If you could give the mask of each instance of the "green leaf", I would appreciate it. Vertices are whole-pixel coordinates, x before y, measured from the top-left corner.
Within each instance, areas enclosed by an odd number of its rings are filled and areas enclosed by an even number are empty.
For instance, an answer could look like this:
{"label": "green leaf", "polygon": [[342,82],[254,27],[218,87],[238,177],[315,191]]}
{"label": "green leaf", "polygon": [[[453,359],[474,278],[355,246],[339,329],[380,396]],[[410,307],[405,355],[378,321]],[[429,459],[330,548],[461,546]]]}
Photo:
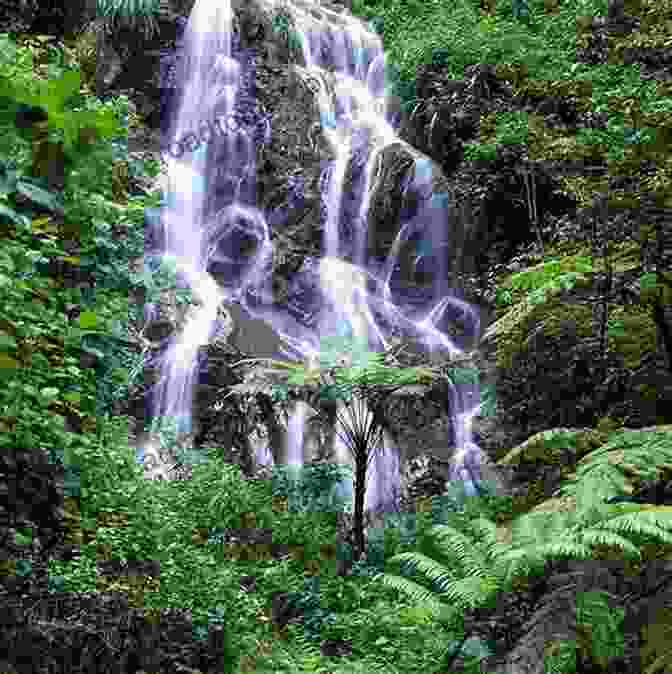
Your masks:
{"label": "green leaf", "polygon": [[49,399],[53,399],[57,397],[60,393],[59,389],[52,387],[48,387],[41,390],[42,397]]}
{"label": "green leaf", "polygon": [[82,311],[79,316],[79,324],[80,328],[85,329],[95,329],[97,323],[97,319],[95,311]]}
{"label": "green leaf", "polygon": [[15,170],[5,165],[0,164],[0,194],[11,194],[15,192],[18,178],[18,172]]}
{"label": "green leaf", "polygon": [[16,340],[10,335],[3,333],[0,336],[0,349],[9,349],[16,350],[17,346]]}
{"label": "green leaf", "polygon": [[77,93],[79,89],[79,74],[74,71],[68,71],[61,80],[40,82],[40,91],[35,103],[46,110],[51,118],[63,110],[65,100],[73,95],[72,86],[73,82],[72,78],[73,74],[77,78],[76,89]]}
{"label": "green leaf", "polygon": [[65,215],[62,202],[59,196],[43,188],[33,184],[22,178],[17,184],[17,191],[26,197],[32,202],[49,210],[60,215]]}
{"label": "green leaf", "polygon": [[32,541],[32,535],[30,531],[23,531],[17,530],[15,534],[15,538],[16,544],[21,545],[29,545]]}
{"label": "green leaf", "polygon": [[657,282],[657,276],[655,272],[650,272],[642,275],[639,280],[640,286],[642,290],[651,290],[656,288]]}

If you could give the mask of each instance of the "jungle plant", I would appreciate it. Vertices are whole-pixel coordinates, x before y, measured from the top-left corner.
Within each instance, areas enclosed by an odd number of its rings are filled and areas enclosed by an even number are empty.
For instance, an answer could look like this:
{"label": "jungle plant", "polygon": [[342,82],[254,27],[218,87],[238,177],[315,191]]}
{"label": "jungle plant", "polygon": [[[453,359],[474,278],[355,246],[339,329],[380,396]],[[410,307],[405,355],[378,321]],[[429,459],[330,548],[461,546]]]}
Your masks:
{"label": "jungle plant", "polygon": [[0,217],[8,219],[17,225],[30,228],[30,219],[24,214],[20,214],[17,210],[17,198],[23,197],[29,199],[33,204],[58,214],[63,214],[63,203],[58,195],[39,184],[38,180],[22,174],[13,162],[0,160]]}
{"label": "jungle plant", "polygon": [[[445,615],[449,605],[458,612],[467,607],[489,606],[499,592],[514,590],[519,579],[540,573],[546,560],[559,557],[589,559],[605,546],[622,554],[625,559],[641,559],[642,553],[638,546],[647,539],[668,545],[672,542],[672,516],[666,508],[638,507],[634,504],[605,505],[599,500],[609,489],[604,485],[623,485],[622,468],[608,461],[607,452],[625,447],[624,463],[640,475],[650,475],[655,472],[651,466],[669,460],[672,447],[667,433],[652,433],[643,438],[624,433],[610,438],[610,442],[586,457],[576,479],[567,484],[562,491],[576,496],[576,510],[568,512],[529,512],[512,521],[510,543],[500,542],[496,536],[496,525],[487,516],[465,517],[461,513],[448,514],[449,524],[434,526],[416,551],[398,554],[387,562],[398,565],[402,574],[380,573],[375,578],[428,606],[439,615]],[[612,643],[619,622],[605,622],[608,611],[603,603],[583,603],[581,610],[592,614],[584,622],[612,626],[608,633],[599,635],[600,643]],[[595,651],[603,648],[594,642]]]}
{"label": "jungle plant", "polygon": [[274,31],[285,41],[289,48],[291,53],[301,48],[301,42],[298,34],[294,29],[290,29],[290,20],[291,16],[285,9],[281,9],[275,13],[272,23]]}
{"label": "jungle plant", "polygon": [[[342,404],[336,414],[336,432],[352,453],[355,463],[355,501],[354,505],[355,559],[359,559],[364,550],[364,501],[367,467],[371,451],[381,444],[384,421],[380,411],[380,397],[410,383],[434,383],[444,376],[433,369],[420,367],[400,369],[383,365],[385,354],[368,352],[361,341],[337,336],[322,339],[323,347],[318,358],[318,363],[312,362],[307,366],[302,363],[277,361],[273,359],[250,359],[236,362],[233,367],[244,363],[268,361],[270,365],[265,371],[266,375],[282,378],[287,385],[317,387],[318,397]],[[262,374],[251,387],[249,383],[233,386],[229,395],[235,392],[248,394],[253,393],[268,385]],[[319,405],[315,405],[317,414],[313,417],[313,423],[331,423]],[[371,408],[372,414],[368,414],[365,399],[372,401]],[[350,367],[342,367],[346,362]]]}
{"label": "jungle plant", "polygon": [[519,144],[527,142],[528,134],[528,123],[526,114],[514,113],[503,113],[498,115],[496,129],[496,139],[499,144]]}
{"label": "jungle plant", "polygon": [[542,303],[546,300],[546,293],[556,291],[562,288],[571,289],[584,273],[593,271],[592,257],[576,255],[571,257],[559,258],[554,258],[514,274],[498,289],[499,303],[508,304],[512,302],[512,291],[526,291],[528,300],[533,304]]}
{"label": "jungle plant", "polygon": [[466,160],[494,160],[496,157],[496,151],[497,145],[492,143],[483,143],[471,142],[464,145],[464,156]]}
{"label": "jungle plant", "polygon": [[[94,111],[88,110],[66,110],[66,102],[79,95],[81,76],[77,70],[65,70],[59,79],[46,81],[33,77],[32,85],[24,87],[13,75],[13,71],[0,67],[0,93],[5,98],[40,108],[46,112],[49,129],[60,130],[63,134],[65,154],[74,158],[76,153],[83,151],[82,129],[90,129],[99,139],[116,135],[122,130],[113,110],[102,108]],[[12,53],[16,53],[20,50],[6,35],[2,35],[2,47]],[[12,110],[3,110],[3,114],[16,112]]]}
{"label": "jungle plant", "polygon": [[[0,98],[4,103],[0,107],[0,125],[14,122],[22,136],[32,143],[32,172],[34,176],[47,178],[49,186],[54,186],[61,191],[71,172],[84,165],[101,150],[101,140],[119,135],[125,131],[113,110],[101,104],[89,109],[73,109],[72,102],[79,100],[81,82],[80,71],[73,69],[63,70],[58,78],[45,80],[35,76],[30,49],[18,46],[6,35],[0,35],[0,44],[3,57],[0,61]],[[17,69],[11,61],[13,54],[21,66]],[[26,111],[39,113],[40,117],[27,115]]]}
{"label": "jungle plant", "polygon": [[107,31],[111,32],[119,27],[128,26],[134,29],[141,29],[148,39],[158,31],[158,24],[154,15],[159,12],[159,0],[96,0],[98,16],[104,16]]}

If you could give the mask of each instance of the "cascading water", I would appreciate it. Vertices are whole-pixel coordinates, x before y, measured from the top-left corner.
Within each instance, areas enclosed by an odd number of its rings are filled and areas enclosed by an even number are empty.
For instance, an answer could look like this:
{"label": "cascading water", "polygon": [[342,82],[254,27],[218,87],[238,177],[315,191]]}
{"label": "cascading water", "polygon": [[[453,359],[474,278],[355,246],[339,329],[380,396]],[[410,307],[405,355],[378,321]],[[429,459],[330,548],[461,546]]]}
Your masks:
{"label": "cascading water", "polygon": [[[301,276],[319,284],[322,302],[315,328],[293,318],[286,307],[270,306],[268,287],[271,246],[267,217],[255,207],[255,139],[240,122],[235,103],[253,77],[250,64],[232,48],[232,0],[196,0],[186,28],[182,66],[183,92],[170,133],[168,202],[162,213],[165,236],[164,255],[171,256],[177,269],[200,303],[165,354],[153,402],[152,418],[181,418],[185,434],[191,428],[192,400],[200,347],[208,343],[216,326],[217,308],[222,300],[239,303],[251,316],[268,321],[296,354],[283,353],[317,362],[321,337],[347,334],[364,341],[373,352],[386,347],[393,328],[405,327],[430,349],[445,349],[455,356],[462,352],[437,326],[447,306],[457,307],[471,321],[472,335],[479,333],[479,317],[474,308],[451,295],[446,283],[445,255],[434,257],[434,299],[443,298],[420,320],[409,319],[394,300],[392,289],[398,256],[402,245],[420,234],[424,241],[445,247],[445,195],[432,195],[432,162],[399,139],[389,121],[384,72],[385,62],[380,39],[357,19],[308,1],[283,2],[283,8],[291,14],[300,42],[305,66],[294,66],[299,76],[316,83],[323,132],[336,156],[322,176],[325,198],[324,255],[314,269],[306,264]],[[384,264],[368,259],[366,222],[371,200],[379,186],[383,149],[393,143],[402,145],[415,162],[406,188],[419,196],[417,215],[403,225]],[[452,479],[472,476],[481,456],[471,434],[471,422],[479,407],[478,385],[451,388],[451,403],[458,433]],[[399,457],[385,434],[385,446],[377,449],[369,465],[365,509],[395,507],[399,484]],[[286,463],[303,464],[305,457],[305,426],[310,411],[305,403],[297,403],[287,427]],[[351,239],[345,236],[339,218],[341,202],[347,193],[359,204]],[[347,165],[355,155],[367,158],[361,177],[348,186],[345,181]],[[229,268],[226,285],[217,284],[206,270],[213,259]],[[351,463],[351,456],[337,433],[333,449],[337,463]],[[416,260],[416,266],[432,255],[428,245]],[[256,460],[273,461],[270,450]],[[214,192],[220,201],[217,209],[212,208]]]}

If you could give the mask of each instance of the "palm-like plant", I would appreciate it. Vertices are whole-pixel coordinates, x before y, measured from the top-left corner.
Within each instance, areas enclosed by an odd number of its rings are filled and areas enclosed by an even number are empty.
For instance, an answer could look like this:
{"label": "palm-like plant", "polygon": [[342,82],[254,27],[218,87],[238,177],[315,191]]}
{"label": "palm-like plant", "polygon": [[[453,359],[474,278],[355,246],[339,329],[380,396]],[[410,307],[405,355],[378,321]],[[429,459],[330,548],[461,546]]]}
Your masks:
{"label": "palm-like plant", "polygon": [[[354,556],[357,560],[364,550],[364,503],[367,467],[373,449],[379,445],[385,423],[382,411],[382,399],[403,386],[421,383],[431,384],[445,377],[438,369],[424,367],[398,368],[384,365],[386,354],[367,351],[362,341],[342,337],[324,338],[318,363],[312,361],[307,364],[269,359],[248,359],[236,362],[234,366],[244,363],[266,361],[270,365],[264,370],[268,376],[281,377],[287,386],[317,387],[317,399],[310,399],[317,412],[310,423],[331,425],[334,421],[317,402],[324,399],[341,403],[341,409],[336,414],[335,431],[351,452],[355,463]],[[249,383],[231,387],[231,393],[253,393],[259,390],[259,379],[256,386],[250,387]]]}
{"label": "palm-like plant", "polygon": [[155,16],[159,11],[160,0],[96,0],[97,13],[103,20],[106,30],[109,34],[122,27],[128,27],[134,30],[141,30],[148,39],[158,31],[158,25]]}

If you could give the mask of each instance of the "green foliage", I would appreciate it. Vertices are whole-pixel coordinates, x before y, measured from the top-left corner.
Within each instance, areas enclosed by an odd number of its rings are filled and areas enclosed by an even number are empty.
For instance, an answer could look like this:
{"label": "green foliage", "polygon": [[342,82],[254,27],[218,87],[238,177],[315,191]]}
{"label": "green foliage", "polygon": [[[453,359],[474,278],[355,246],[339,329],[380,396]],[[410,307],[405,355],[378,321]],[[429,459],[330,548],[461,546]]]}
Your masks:
{"label": "green foliage", "polygon": [[647,127],[636,129],[623,124],[622,115],[614,115],[608,121],[606,129],[579,129],[576,138],[580,144],[602,146],[607,148],[607,157],[611,160],[620,160],[624,158],[625,146],[634,144],[641,145],[655,142],[656,134],[655,130]]}
{"label": "green foliage", "polygon": [[464,145],[464,158],[467,160],[478,160],[482,161],[487,160],[495,160],[497,152],[496,151],[497,145],[493,144],[483,143],[471,142]]}
{"label": "green foliage", "polygon": [[272,482],[274,495],[287,498],[290,511],[298,512],[313,511],[339,510],[343,504],[339,504],[334,491],[336,486],[340,481],[352,478],[349,467],[331,464],[320,464],[301,465],[299,475],[292,475],[294,466],[274,466]]}
{"label": "green foliage", "polygon": [[108,30],[113,30],[115,26],[129,26],[133,29],[142,30],[148,38],[158,31],[158,23],[155,16],[159,12],[160,6],[159,0],[96,0],[98,15],[105,17]]}
{"label": "green foliage", "polygon": [[497,121],[496,135],[498,144],[517,144],[526,143],[528,138],[528,122],[526,113],[516,113],[510,112],[499,115]]}
{"label": "green foliage", "polygon": [[[386,3],[354,0],[352,7],[353,14],[368,20],[371,28],[382,35],[386,56],[386,74],[393,93],[399,97],[403,108],[410,111],[415,102],[415,79],[418,67],[429,62],[442,62],[450,78],[463,78],[465,67],[479,63],[525,63],[529,78],[535,80],[589,80],[592,84],[591,109],[596,112],[609,111],[610,119],[606,130],[581,130],[578,142],[602,146],[611,160],[620,158],[628,144],[655,145],[655,129],[635,128],[625,122],[613,103],[614,96],[638,100],[642,111],[664,111],[672,104],[670,96],[661,96],[654,81],[642,78],[638,66],[609,63],[590,66],[576,63],[577,17],[608,14],[606,0],[572,1],[559,3],[554,13],[548,13],[546,0],[505,0],[496,2],[496,11],[484,14],[477,2],[407,2]],[[497,143],[526,143],[527,129],[523,123],[503,125],[496,143],[468,143],[465,147],[466,161],[495,159]]]}
{"label": "green foliage", "polygon": [[[5,102],[0,107],[0,127],[10,128],[13,123],[18,103],[42,108],[47,114],[48,137],[41,142],[63,143],[65,176],[93,167],[90,174],[91,184],[104,184],[103,176],[110,175],[109,146],[104,143],[105,139],[115,137],[124,132],[114,108],[109,105],[98,102],[83,109],[77,106],[80,100],[80,72],[75,69],[60,69],[59,76],[45,80],[35,76],[32,53],[28,47],[18,47],[5,33],[0,38],[0,51],[3,55],[0,59],[0,99]],[[5,214],[9,217],[13,217],[10,212]]]}
{"label": "green foliage", "polygon": [[[606,455],[617,448],[626,452],[622,463],[631,471],[638,470],[643,478],[655,477],[655,465],[669,461],[669,433],[623,434],[611,437],[609,443],[589,455],[577,471],[577,477],[560,491],[577,496],[577,509],[573,512],[533,512],[520,517],[512,522],[512,542],[509,547],[495,540],[495,524],[487,517],[448,511],[447,524],[437,525],[428,530],[417,550],[399,553],[387,562],[401,565],[402,576],[382,572],[377,579],[432,608],[439,615],[446,611],[448,605],[467,606],[487,605],[495,592],[506,587],[513,578],[538,572],[546,559],[558,555],[590,559],[592,546],[608,546],[621,551],[627,557],[639,557],[638,543],[647,537],[668,543],[672,541],[672,521],[667,511],[599,505],[605,495],[624,486],[619,464],[609,462]],[[600,624],[603,628],[592,632],[591,652],[598,657],[605,657],[620,624],[618,615],[613,621],[601,616],[589,624]],[[584,602],[580,611],[592,611],[591,618],[605,607],[598,602],[588,605]],[[427,536],[435,542],[427,546]]]}
{"label": "green foliage", "polygon": [[526,299],[534,304],[546,302],[547,293],[552,293],[560,289],[571,289],[584,273],[593,271],[592,258],[584,256],[576,255],[558,259],[551,259],[512,275],[498,290],[498,302],[503,305],[510,304],[513,300],[512,292],[527,292]]}
{"label": "green foliage", "polygon": [[[625,461],[607,466],[606,452],[597,452],[577,468],[576,480],[569,485],[585,508],[576,514],[531,516],[515,521],[512,546],[497,548],[492,539],[495,517],[508,506],[489,496],[473,506],[450,494],[432,498],[430,511],[391,518],[370,540],[370,563],[348,579],[321,574],[318,582],[304,583],[304,566],[288,559],[270,562],[223,559],[217,545],[197,546],[191,541],[194,528],[206,526],[212,532],[239,526],[242,513],[255,512],[259,526],[273,527],[275,541],[304,547],[305,557],[317,559],[321,547],[334,542],[335,530],[328,496],[339,476],[336,467],[316,466],[299,480],[254,486],[211,452],[207,461],[196,461],[191,482],[146,483],[128,441],[126,421],[105,413],[139,376],[145,357],[128,347],[128,289],[144,285],[150,298],[174,283],[174,267],[156,268],[150,258],[143,274],[130,274],[127,261],[144,255],[143,210],[158,205],[155,197],[131,198],[126,205],[115,203],[108,178],[112,161],[127,156],[124,141],[128,107],[123,97],[104,104],[80,93],[77,72],[66,68],[56,53],[47,81],[36,77],[30,49],[14,47],[5,35],[0,45],[0,86],[7,100],[42,106],[48,112],[50,137],[68,144],[71,173],[61,204],[67,232],[34,215],[34,206],[58,214],[55,195],[27,176],[32,147],[15,129],[9,104],[0,111],[0,152],[3,158],[0,185],[0,222],[4,223],[0,251],[0,285],[4,298],[0,338],[0,449],[42,446],[68,469],[66,493],[80,497],[83,525],[96,530],[96,541],[80,546],[81,556],[69,562],[49,561],[52,589],[76,592],[96,590],[97,545],[108,546],[113,559],[155,559],[161,562],[160,591],[145,593],[146,606],[191,608],[197,637],[202,638],[208,625],[224,621],[237,650],[253,656],[268,641],[268,627],[258,619],[261,606],[273,590],[290,590],[307,611],[306,625],[289,630],[290,642],[272,642],[272,652],[260,658],[256,671],[335,672],[314,650],[317,637],[352,638],[354,657],[337,672],[434,672],[459,643],[462,612],[453,607],[487,602],[517,574],[530,573],[551,556],[588,556],[604,545],[636,559],[643,541],[670,541],[669,514],[661,509],[594,505],[596,498],[624,487],[623,467],[633,465],[641,476],[653,476],[652,467],[670,459],[668,436],[641,434],[610,439],[612,450],[625,449]],[[543,16],[543,2],[529,0],[530,25],[515,24],[505,15],[507,3],[498,3],[496,20],[482,23],[475,3],[354,3],[384,28],[386,54],[396,58],[397,89],[409,103],[415,98],[413,79],[418,63],[443,59],[453,76],[462,77],[465,64],[524,54],[534,76],[558,67],[575,46],[577,2],[564,3],[552,21]],[[384,366],[375,354],[339,367],[339,358],[353,346],[325,343],[321,372],[277,366],[298,384],[319,382],[330,367],[336,384],[323,384],[321,395],[352,392],[359,386],[432,379],[438,374],[421,368],[409,375]],[[593,96],[598,106],[607,106],[610,95],[639,94],[643,110],[664,109],[668,99],[656,100],[655,87],[617,65],[572,70],[594,81]],[[589,648],[597,658],[615,652],[620,616],[608,613],[601,597],[576,598],[582,624],[591,626]],[[555,284],[576,282],[576,274],[590,271],[588,259],[578,260],[574,269],[551,265],[516,276],[503,293],[534,293]],[[49,259],[58,258],[95,274],[96,290],[64,288],[49,276]],[[614,116],[606,144],[653,142],[648,128],[634,132]],[[96,527],[101,510],[128,514],[130,527]],[[260,596],[241,597],[237,581],[244,572],[259,578]],[[523,126],[510,119],[497,128],[499,139],[522,139]],[[143,15],[141,4],[107,3],[108,15]],[[472,638],[462,648],[473,656],[474,673],[489,644]],[[290,497],[291,509],[277,514],[271,507],[272,488]],[[98,142],[79,146],[79,130],[100,126]],[[81,305],[80,321],[68,323],[62,310],[67,301]],[[65,413],[82,421],[83,433],[65,432]],[[79,356],[88,353],[98,357],[98,368],[82,369]],[[428,609],[401,600],[399,590],[424,599]],[[75,231],[79,249],[74,256],[63,244]],[[641,287],[651,294],[658,286],[646,276]],[[455,383],[473,374],[456,370],[449,375]],[[581,4],[581,13],[590,13],[603,3]],[[546,665],[562,672],[560,657]],[[286,395],[290,389],[276,384],[276,396]],[[382,571],[397,581],[380,584]],[[17,573],[30,573],[26,565],[17,563]],[[178,289],[179,304],[190,299]],[[402,575],[391,574],[401,561]]]}
{"label": "green foliage", "polygon": [[623,651],[624,637],[622,632],[625,610],[618,608],[612,608],[609,603],[605,592],[601,591],[581,592],[577,596],[577,622],[588,630],[588,642],[583,647],[587,655],[591,655],[594,660],[606,668],[608,660],[613,657],[622,655]]}
{"label": "green foliage", "polygon": [[50,191],[40,184],[40,180],[24,175],[15,162],[8,160],[0,160],[0,217],[8,220],[25,229],[30,226],[30,219],[24,214],[20,214],[17,209],[17,198],[26,198],[37,207],[50,211],[56,214],[63,214],[63,203],[60,196]]}
{"label": "green foliage", "polygon": [[[112,110],[102,108],[95,111],[66,109],[66,103],[79,94],[81,82],[80,72],[73,70],[67,70],[62,73],[60,78],[55,80],[42,80],[33,77],[30,85],[26,86],[27,77],[14,78],[14,68],[5,68],[0,62],[0,96],[44,109],[48,116],[49,129],[61,131],[63,135],[66,155],[74,158],[85,149],[80,140],[80,130],[84,128],[94,128],[99,138],[107,138],[118,134],[121,128]],[[15,53],[20,50],[5,34],[0,36],[0,47]]]}
{"label": "green foliage", "polygon": [[334,622],[335,618],[334,613],[328,609],[322,607],[319,586],[319,577],[309,577],[304,582],[304,588],[299,592],[294,592],[290,593],[289,600],[290,605],[302,610],[303,617],[302,622],[305,635],[307,639],[318,643],[321,641],[323,632],[327,624]]}
{"label": "green foliage", "polygon": [[[606,443],[586,456],[578,463],[575,477],[563,484],[560,490],[561,495],[576,497],[578,506],[584,510],[596,507],[611,495],[627,492],[626,470],[630,480],[634,476],[642,480],[655,479],[657,474],[656,467],[672,461],[672,438],[670,432],[642,431],[624,431],[611,435]],[[622,458],[617,462],[612,461],[616,453]]]}

